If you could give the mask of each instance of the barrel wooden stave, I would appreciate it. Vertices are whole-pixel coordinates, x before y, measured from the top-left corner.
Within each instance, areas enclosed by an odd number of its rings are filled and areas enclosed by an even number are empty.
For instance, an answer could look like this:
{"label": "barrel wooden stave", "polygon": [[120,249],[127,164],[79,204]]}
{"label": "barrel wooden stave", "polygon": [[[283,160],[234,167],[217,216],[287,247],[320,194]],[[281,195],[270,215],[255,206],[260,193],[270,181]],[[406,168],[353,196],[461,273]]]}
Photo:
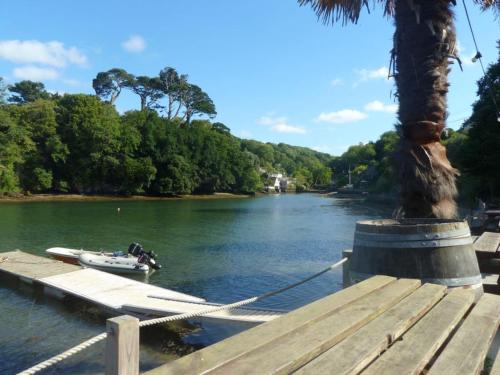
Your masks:
{"label": "barrel wooden stave", "polygon": [[408,219],[406,220],[385,220],[363,221],[357,223],[352,257],[350,259],[350,268],[351,278],[355,282],[377,274],[382,274],[398,277],[417,278],[423,281],[455,287],[460,286],[469,286],[476,287],[481,285],[481,277],[468,226],[465,221],[425,219]]}

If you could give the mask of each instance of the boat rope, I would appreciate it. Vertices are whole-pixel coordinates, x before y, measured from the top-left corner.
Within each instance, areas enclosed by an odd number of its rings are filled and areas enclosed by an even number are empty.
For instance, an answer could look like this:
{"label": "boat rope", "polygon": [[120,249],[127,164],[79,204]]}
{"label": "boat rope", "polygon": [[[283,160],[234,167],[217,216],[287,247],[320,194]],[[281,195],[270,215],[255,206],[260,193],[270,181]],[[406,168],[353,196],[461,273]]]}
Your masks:
{"label": "boat rope", "polygon": [[300,281],[282,288],[270,292],[233,303],[219,306],[215,306],[198,312],[187,313],[141,321],[139,324],[140,327],[156,324],[191,318],[228,309],[232,309],[247,305],[283,292],[298,286],[307,282],[331,270],[344,263],[349,258],[343,258],[338,262],[313,275],[310,276]]}
{"label": "boat rope", "polygon": [[[488,82],[488,90],[495,108],[497,118],[497,122],[500,122],[500,111],[497,102],[495,98],[495,94],[493,90],[494,84],[486,72],[482,60],[482,55],[479,51],[478,46],[473,29],[466,4],[464,0],[461,0],[465,11],[466,17],[472,37],[475,46],[476,52],[474,59],[479,60],[480,64],[483,74],[484,79]],[[472,61],[475,62],[475,60]]]}
{"label": "boat rope", "polygon": [[[139,322],[139,327],[149,326],[151,325],[187,319],[225,310],[237,308],[275,295],[303,284],[341,265],[349,259],[345,257],[333,264],[317,273],[297,282],[276,290],[230,304],[214,306],[197,312],[178,314],[170,316],[146,320]],[[103,340],[107,337],[107,333],[103,332],[67,350],[36,365],[17,374],[20,375],[32,375],[62,361],[67,358]]]}
{"label": "boat rope", "polygon": [[62,361],[67,358],[101,341],[106,338],[107,334],[108,333],[104,332],[85,341],[61,353],[30,368],[17,374],[20,375],[32,375]]}

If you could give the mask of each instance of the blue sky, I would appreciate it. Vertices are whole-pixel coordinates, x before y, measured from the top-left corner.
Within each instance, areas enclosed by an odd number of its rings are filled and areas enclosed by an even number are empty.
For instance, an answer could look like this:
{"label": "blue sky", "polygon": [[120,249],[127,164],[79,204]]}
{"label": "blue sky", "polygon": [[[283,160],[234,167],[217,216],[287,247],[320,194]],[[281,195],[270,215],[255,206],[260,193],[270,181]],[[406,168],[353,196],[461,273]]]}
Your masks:
{"label": "blue sky", "polygon": [[[295,0],[270,0],[236,1],[232,0],[96,1],[17,0],[0,2],[0,74],[10,83],[24,79],[41,80],[50,91],[93,93],[91,82],[97,73],[117,66],[137,75],[156,75],[164,66],[170,66],[189,76],[190,81],[202,87],[213,99],[217,107],[217,120],[226,124],[236,136],[274,143],[282,142],[303,146],[338,155],[350,145],[377,139],[383,132],[393,129],[397,104],[391,94],[394,90],[393,83],[385,78],[388,65],[393,33],[392,20],[382,17],[380,6],[370,14],[363,14],[357,25],[324,26],[309,7],[299,7]],[[449,127],[458,128],[471,111],[471,104],[475,101],[476,81],[482,76],[479,64],[469,63],[475,51],[462,6],[459,1],[456,10],[457,33],[464,65],[464,73],[455,64],[450,75]],[[466,0],[479,47],[487,65],[497,59],[496,41],[500,35],[499,25],[492,12],[482,13],[470,0]],[[126,93],[118,98],[117,107],[120,112],[139,107],[139,100],[132,94]]]}

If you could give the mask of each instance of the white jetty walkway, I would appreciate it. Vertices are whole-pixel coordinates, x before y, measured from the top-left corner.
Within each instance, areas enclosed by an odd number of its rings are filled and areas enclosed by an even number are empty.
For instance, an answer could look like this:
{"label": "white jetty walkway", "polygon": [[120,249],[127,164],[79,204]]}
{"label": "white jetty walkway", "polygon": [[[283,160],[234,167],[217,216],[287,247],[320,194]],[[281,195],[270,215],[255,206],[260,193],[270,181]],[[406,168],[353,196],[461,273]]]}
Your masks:
{"label": "white jetty walkway", "polygon": [[[203,311],[212,306],[220,306],[219,304],[209,303],[203,299],[105,272],[64,263],[60,261],[34,255],[17,250],[9,252],[0,253],[0,274],[9,274],[27,283],[41,285],[47,293],[59,297],[70,295],[97,305],[105,310],[132,315],[142,318],[153,316],[165,316]],[[270,321],[283,314],[277,311],[248,308],[236,308],[231,310],[224,310],[206,314],[201,318],[209,319],[259,323]]]}

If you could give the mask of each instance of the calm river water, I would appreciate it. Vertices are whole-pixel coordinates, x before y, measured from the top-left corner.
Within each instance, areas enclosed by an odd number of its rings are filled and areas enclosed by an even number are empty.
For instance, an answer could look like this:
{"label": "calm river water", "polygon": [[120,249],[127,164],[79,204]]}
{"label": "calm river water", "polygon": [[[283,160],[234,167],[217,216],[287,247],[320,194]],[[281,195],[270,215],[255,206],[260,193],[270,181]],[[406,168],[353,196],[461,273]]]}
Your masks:
{"label": "calm river water", "polygon": [[[281,287],[321,270],[341,258],[341,251],[352,246],[354,224],[357,220],[390,216],[391,207],[370,206],[358,201],[334,199],[312,194],[277,195],[248,199],[145,201],[0,203],[0,251],[19,249],[42,255],[45,249],[53,246],[93,249],[127,250],[129,243],[137,241],[156,252],[163,269],[150,275],[147,282],[201,297],[213,302],[229,303]],[[105,330],[105,318],[90,306],[73,301],[60,302],[24,287],[0,282],[0,373],[8,374],[20,371]],[[160,365],[193,346],[211,344],[248,327],[236,323],[220,324],[194,322],[192,326],[181,326],[184,346],[176,336],[165,329],[156,328],[141,331],[141,371]],[[341,289],[341,269],[328,273],[298,288],[261,302],[260,306],[277,309],[290,310]],[[49,373],[101,373],[103,369],[103,355],[104,343],[100,343],[54,367]]]}

